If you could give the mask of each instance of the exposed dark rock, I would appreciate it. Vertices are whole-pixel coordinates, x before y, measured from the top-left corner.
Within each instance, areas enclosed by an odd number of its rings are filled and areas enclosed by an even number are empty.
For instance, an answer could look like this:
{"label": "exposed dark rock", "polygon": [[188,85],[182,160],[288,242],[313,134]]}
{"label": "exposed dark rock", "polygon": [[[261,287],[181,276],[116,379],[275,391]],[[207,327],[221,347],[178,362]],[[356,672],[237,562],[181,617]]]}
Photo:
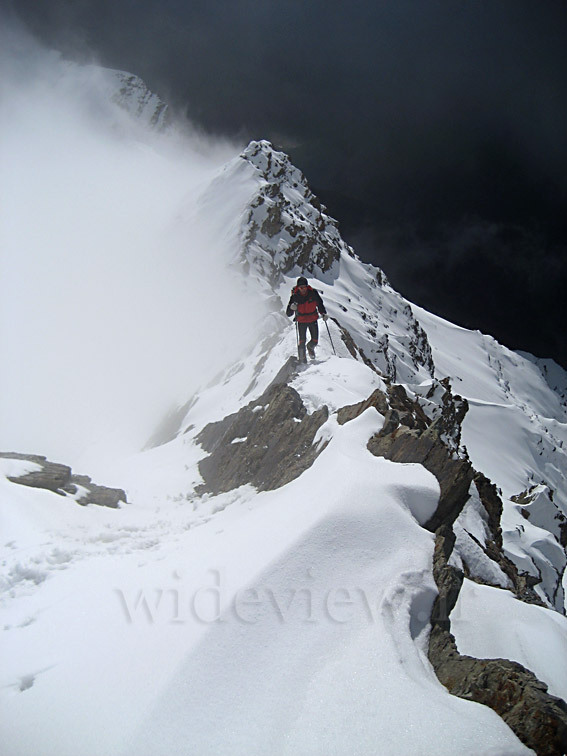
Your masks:
{"label": "exposed dark rock", "polygon": [[503,659],[490,660],[476,659],[459,654],[454,638],[450,632],[450,614],[456,603],[464,578],[463,572],[447,564],[456,542],[452,526],[466,504],[473,480],[488,516],[488,526],[492,537],[484,548],[485,552],[508,576],[518,597],[531,603],[542,603],[533,590],[533,577],[519,574],[515,566],[503,553],[501,527],[502,503],[496,487],[483,475],[475,471],[467,458],[454,452],[460,439],[460,427],[468,406],[458,397],[453,397],[446,383],[441,413],[433,421],[428,418],[418,402],[412,400],[401,386],[389,385],[387,394],[377,389],[366,401],[338,410],[338,423],[349,422],[373,405],[385,418],[383,429],[369,440],[368,447],[371,452],[397,462],[419,462],[436,476],[440,486],[439,507],[425,527],[436,532],[433,572],[439,593],[432,610],[429,657],[439,679],[452,694],[486,705],[496,711],[524,743],[543,756],[563,754],[567,746],[567,706],[563,701],[548,694],[546,685],[519,664]]}
{"label": "exposed dark rock", "polygon": [[458,651],[454,637],[450,632],[450,614],[455,605],[462,584],[463,574],[447,563],[454,544],[454,535],[448,525],[443,525],[437,530],[433,567],[433,572],[439,593],[434,605],[431,618],[432,627],[429,642],[429,657],[438,678],[452,694],[488,706],[498,713],[522,742],[532,749],[540,756],[560,756],[567,751],[567,703],[549,694],[545,685],[531,672],[516,662],[502,659],[477,659],[462,655]]}
{"label": "exposed dark rock", "polygon": [[44,456],[36,455],[29,455],[11,452],[9,453],[0,453],[0,457],[31,462],[41,466],[41,470],[27,473],[21,476],[13,477],[7,477],[10,481],[21,485],[49,490],[55,492],[60,492],[61,489],[70,482],[72,472],[70,467],[62,464],[49,462]]}
{"label": "exposed dark rock", "polygon": [[118,508],[120,502],[126,502],[126,493],[121,489],[108,487],[97,485],[92,482],[90,477],[81,475],[72,475],[69,483],[64,487],[64,491],[76,497],[77,502],[82,505],[93,504],[113,508]]}
{"label": "exposed dark rock", "polygon": [[391,381],[395,382],[397,379],[397,369],[396,365],[397,359],[396,353],[390,350],[390,343],[388,334],[385,333],[377,340],[375,345],[377,353],[381,353],[384,363],[383,368],[385,376]]}
{"label": "exposed dark rock", "polygon": [[433,376],[435,368],[430,345],[425,331],[414,317],[410,306],[408,304],[408,316],[409,327],[413,334],[413,337],[409,343],[408,350],[416,367],[423,365],[426,367],[430,375]]}
{"label": "exposed dark rock", "polygon": [[475,484],[485,509],[488,515],[488,525],[492,535],[492,539],[496,546],[502,548],[502,536],[500,523],[503,509],[502,501],[495,486],[483,473],[475,472]]}
{"label": "exposed dark rock", "polygon": [[270,389],[276,386],[285,385],[289,382],[289,380],[297,374],[297,367],[298,365],[297,358],[293,357],[289,357],[270,384]]}
{"label": "exposed dark rock", "polygon": [[[282,213],[282,207],[278,205],[273,205],[268,209],[268,214],[261,227],[261,232],[271,238],[280,232],[283,228]],[[271,192],[272,196],[277,196],[279,190],[279,186],[274,186],[275,192]]]}
{"label": "exposed dark rock", "polygon": [[443,522],[451,526],[460,513],[469,497],[469,489],[475,473],[469,461],[457,458],[453,459],[447,448],[438,437],[400,426],[392,432],[390,424],[382,431],[371,438],[368,444],[368,449],[377,456],[382,456],[394,462],[409,463],[420,463],[436,477],[440,486],[440,496],[437,510],[424,526],[434,532]]}
{"label": "exposed dark rock", "polygon": [[394,462],[420,463],[436,476],[440,486],[440,498],[438,508],[425,527],[433,531],[442,523],[453,524],[469,497],[469,489],[475,473],[469,461],[453,455],[441,437],[447,430],[447,417],[451,416],[456,423],[465,415],[456,410],[432,422],[426,415],[419,403],[410,399],[402,386],[393,385],[388,388],[388,394],[376,389],[367,400],[338,411],[338,422],[343,423],[356,417],[369,407],[374,406],[385,418],[383,429],[368,441],[368,449],[377,456],[382,456]]}
{"label": "exposed dark rock", "polygon": [[431,423],[429,419],[418,402],[412,401],[402,386],[394,384],[388,387],[388,397],[390,406],[399,412],[401,424],[418,431],[425,431]]}
{"label": "exposed dark rock", "polygon": [[[255,259],[253,245],[258,242],[263,250],[270,250],[270,240],[275,239],[277,244],[285,241],[279,234],[284,227],[290,230],[291,241],[278,257],[278,264],[273,260],[267,263],[263,254],[263,264],[268,266],[264,271],[272,282],[280,280],[281,273],[286,273],[297,267],[309,275],[315,275],[319,271],[328,272],[340,258],[341,251],[349,249],[340,237],[336,221],[325,214],[325,208],[310,190],[304,175],[293,166],[288,156],[275,150],[269,142],[251,142],[240,156],[253,164],[264,180],[260,193],[251,205],[244,242],[244,259]],[[283,188],[286,183],[291,183],[297,194],[297,201],[291,201],[284,196]],[[257,215],[255,211],[258,207],[267,208],[265,214]]]}
{"label": "exposed dark rock", "polygon": [[367,399],[353,405],[349,405],[339,409],[337,413],[337,422],[342,425],[356,418],[370,407],[375,407],[381,414],[385,416],[389,410],[389,405],[387,396],[383,391],[376,389]]}
{"label": "exposed dark rock", "polygon": [[219,422],[207,425],[196,439],[210,455],[199,462],[199,469],[204,481],[201,491],[219,493],[249,483],[261,490],[271,490],[286,484],[297,477],[310,466],[323,448],[313,446],[313,440],[318,429],[329,418],[326,405],[309,416],[298,393],[285,383],[289,366],[284,367],[276,379],[261,397]]}
{"label": "exposed dark rock", "polygon": [[433,628],[437,626],[448,631],[450,626],[449,616],[456,603],[463,582],[464,576],[462,572],[456,568],[449,565],[448,561],[455,544],[455,536],[452,528],[445,524],[440,526],[436,533],[433,563],[433,575],[438,588],[438,595],[433,606],[431,619]]}
{"label": "exposed dark rock", "polygon": [[342,340],[346,347],[349,352],[354,359],[357,359],[359,349],[355,343],[349,331],[340,325],[336,319],[333,319],[339,328]]}
{"label": "exposed dark rock", "polygon": [[[390,410],[386,413],[384,428],[368,442],[369,451],[392,461],[420,463],[435,476],[440,486],[440,497],[437,510],[424,527],[434,532],[442,525],[452,526],[468,500],[471,483],[475,484],[481,501],[488,515],[488,525],[491,535],[485,546],[479,544],[489,558],[497,564],[511,581],[513,590],[517,597],[529,603],[544,605],[532,587],[540,581],[526,573],[520,573],[512,561],[506,557],[502,549],[502,537],[500,523],[502,512],[502,502],[495,486],[488,478],[474,469],[468,459],[458,456],[449,448],[460,435],[460,425],[464,416],[462,405],[453,412],[448,410],[422,430],[428,420],[418,403],[410,400],[401,386],[389,387]],[[452,418],[459,427],[452,431],[448,418]],[[477,576],[469,576],[474,580],[482,582]],[[400,426],[395,426],[395,419],[400,420]],[[409,427],[409,418],[414,427]],[[416,408],[410,413],[412,405]]]}
{"label": "exposed dark rock", "polygon": [[[378,389],[366,400],[338,411],[338,422],[342,424],[356,417],[372,405],[386,418],[382,430],[373,436],[368,443],[368,449],[377,456],[382,456],[392,461],[420,463],[436,476],[440,486],[440,498],[438,508],[425,527],[433,531],[442,523],[453,524],[469,497],[468,493],[474,474],[470,461],[453,456],[439,435],[439,431],[445,431],[448,414],[442,422],[429,420],[419,403],[410,399],[401,385],[390,385],[387,395]],[[456,423],[460,415],[456,410],[451,416]]]}
{"label": "exposed dark rock", "polygon": [[73,475],[70,467],[57,463],[49,462],[44,456],[15,453],[0,453],[1,458],[29,461],[41,466],[41,470],[30,472],[19,476],[7,477],[11,482],[26,486],[48,490],[63,496],[72,495],[81,505],[94,504],[114,508],[118,508],[120,502],[127,502],[126,494],[122,489],[105,487],[93,483],[89,476]]}
{"label": "exposed dark rock", "polygon": [[429,433],[435,433],[446,440],[451,448],[458,449],[460,444],[462,423],[468,410],[468,402],[461,397],[452,393],[448,378],[440,381],[440,385],[444,387],[444,392],[441,398],[441,413],[428,430]]}
{"label": "exposed dark rock", "polygon": [[[520,573],[512,561],[506,557],[502,549],[502,537],[500,523],[502,511],[502,502],[495,486],[487,477],[475,470],[467,458],[456,454],[452,449],[456,439],[460,437],[460,428],[466,409],[459,397],[454,397],[456,405],[451,411],[448,400],[444,401],[445,408],[435,420],[429,419],[418,402],[411,399],[401,385],[388,385],[387,394],[378,389],[367,399],[357,404],[341,408],[336,416],[340,425],[355,418],[372,405],[386,418],[382,430],[370,439],[368,447],[371,452],[395,462],[420,463],[436,477],[440,486],[440,498],[437,510],[424,527],[435,532],[442,524],[450,529],[468,500],[471,483],[475,484],[481,501],[488,515],[488,525],[491,535],[485,546],[478,544],[490,559],[498,565],[511,581],[512,589],[517,597],[529,603],[544,605],[532,587],[540,581],[526,573]],[[444,397],[452,397],[446,386]],[[482,582],[478,577],[468,575],[471,579]]]}
{"label": "exposed dark rock", "polygon": [[[339,410],[337,415],[338,423],[342,424],[357,417],[372,405],[384,416],[395,410],[399,425],[404,425],[407,429],[426,430],[432,423],[418,403],[410,399],[402,386],[394,384],[387,384],[387,393],[377,389],[365,400],[356,404],[344,407]],[[383,428],[382,434],[386,435]]]}

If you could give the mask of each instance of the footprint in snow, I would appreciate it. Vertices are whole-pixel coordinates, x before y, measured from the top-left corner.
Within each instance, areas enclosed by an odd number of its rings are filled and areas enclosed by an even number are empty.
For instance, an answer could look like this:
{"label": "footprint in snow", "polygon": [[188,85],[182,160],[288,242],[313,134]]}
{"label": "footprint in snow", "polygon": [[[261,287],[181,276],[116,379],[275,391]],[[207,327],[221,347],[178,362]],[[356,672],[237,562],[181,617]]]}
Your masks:
{"label": "footprint in snow", "polygon": [[30,675],[26,675],[21,678],[20,679],[19,691],[22,692],[29,689],[34,685],[35,681],[35,675],[31,674]]}
{"label": "footprint in snow", "polygon": [[5,688],[12,688],[19,692],[23,692],[33,687],[36,681],[36,678],[43,673],[51,669],[56,665],[51,665],[34,672],[22,675],[18,678],[17,682],[6,685]]}

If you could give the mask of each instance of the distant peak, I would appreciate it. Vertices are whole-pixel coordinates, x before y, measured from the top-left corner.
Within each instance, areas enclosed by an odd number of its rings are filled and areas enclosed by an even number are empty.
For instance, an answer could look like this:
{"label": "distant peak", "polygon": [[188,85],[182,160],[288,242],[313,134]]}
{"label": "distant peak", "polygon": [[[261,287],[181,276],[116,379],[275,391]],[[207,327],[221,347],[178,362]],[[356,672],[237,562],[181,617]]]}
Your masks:
{"label": "distant peak", "polygon": [[137,118],[143,121],[148,125],[159,130],[166,128],[169,122],[169,113],[168,106],[156,94],[151,91],[140,77],[123,71],[107,69],[117,84],[116,90],[111,96],[111,100]]}

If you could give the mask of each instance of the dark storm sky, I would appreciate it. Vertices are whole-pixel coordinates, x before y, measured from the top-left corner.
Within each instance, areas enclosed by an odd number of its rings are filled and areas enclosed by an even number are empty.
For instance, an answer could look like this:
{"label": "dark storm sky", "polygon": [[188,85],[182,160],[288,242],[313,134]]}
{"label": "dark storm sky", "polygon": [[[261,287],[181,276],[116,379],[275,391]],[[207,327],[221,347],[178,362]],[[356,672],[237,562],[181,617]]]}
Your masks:
{"label": "dark storm sky", "polygon": [[14,0],[12,8],[32,31],[76,60],[94,56],[105,65],[129,70],[143,77],[149,86],[211,132],[249,138],[268,138],[288,152],[340,223],[343,235],[363,258],[382,266],[396,287],[413,301],[457,322],[492,333],[507,345],[554,357],[566,365],[565,329],[567,158],[567,1],[559,0],[356,0],[349,2],[310,0],[57,0]]}

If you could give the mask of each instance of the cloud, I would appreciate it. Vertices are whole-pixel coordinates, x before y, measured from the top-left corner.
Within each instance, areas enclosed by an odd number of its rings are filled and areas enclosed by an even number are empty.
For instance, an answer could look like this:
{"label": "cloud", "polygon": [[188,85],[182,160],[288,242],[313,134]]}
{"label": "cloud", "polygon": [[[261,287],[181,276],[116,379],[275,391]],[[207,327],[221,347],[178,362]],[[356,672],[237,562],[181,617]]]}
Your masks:
{"label": "cloud", "polygon": [[235,254],[235,238],[226,235],[214,219],[196,211],[195,200],[226,160],[237,154],[238,146],[189,131],[186,123],[159,135],[108,100],[112,74],[95,66],[77,66],[38,46],[30,37],[12,28],[2,38],[2,111],[0,119],[2,150],[2,227],[0,352],[2,363],[0,402],[0,448],[42,454],[72,464],[95,447],[114,455],[141,447],[171,404],[186,401],[193,392],[253,340],[262,305],[244,295],[225,262]]}
{"label": "cloud", "polygon": [[[408,202],[413,215],[431,216],[431,202],[422,203],[423,194],[436,195],[435,217],[445,219],[467,208],[468,196],[473,202],[486,181],[486,165],[476,155],[495,139],[510,146],[529,185],[541,174],[564,187],[567,146],[564,125],[567,60],[564,41],[565,5],[558,3],[534,4],[531,0],[473,3],[463,0],[443,4],[433,0],[363,0],[354,9],[340,0],[263,2],[259,0],[235,0],[220,7],[215,3],[141,0],[133,5],[102,0],[54,0],[48,4],[18,0],[18,12],[50,41],[75,56],[89,56],[89,46],[99,51],[108,65],[134,70],[171,101],[177,102],[210,131],[282,140],[284,148],[304,144],[292,154],[316,187],[372,200],[378,217],[401,213]],[[461,205],[443,210],[447,184],[460,187]],[[500,179],[503,187],[517,185],[517,173]]]}
{"label": "cloud", "polygon": [[[567,151],[565,87],[567,83],[567,55],[563,37],[567,12],[561,3],[535,4],[529,0],[476,3],[460,0],[450,4],[429,0],[400,0],[396,3],[372,0],[357,3],[356,10],[337,0],[262,2],[258,0],[235,0],[219,9],[216,3],[139,0],[134,6],[102,0],[55,0],[48,4],[19,0],[18,11],[32,26],[73,56],[89,56],[89,44],[112,66],[133,70],[210,131],[272,139],[290,152],[292,158],[339,217],[350,200],[368,203],[376,224],[398,219],[447,221],[475,211],[497,221],[524,218],[527,204],[545,224],[557,217],[565,187]],[[534,189],[539,201],[533,206]]]}

